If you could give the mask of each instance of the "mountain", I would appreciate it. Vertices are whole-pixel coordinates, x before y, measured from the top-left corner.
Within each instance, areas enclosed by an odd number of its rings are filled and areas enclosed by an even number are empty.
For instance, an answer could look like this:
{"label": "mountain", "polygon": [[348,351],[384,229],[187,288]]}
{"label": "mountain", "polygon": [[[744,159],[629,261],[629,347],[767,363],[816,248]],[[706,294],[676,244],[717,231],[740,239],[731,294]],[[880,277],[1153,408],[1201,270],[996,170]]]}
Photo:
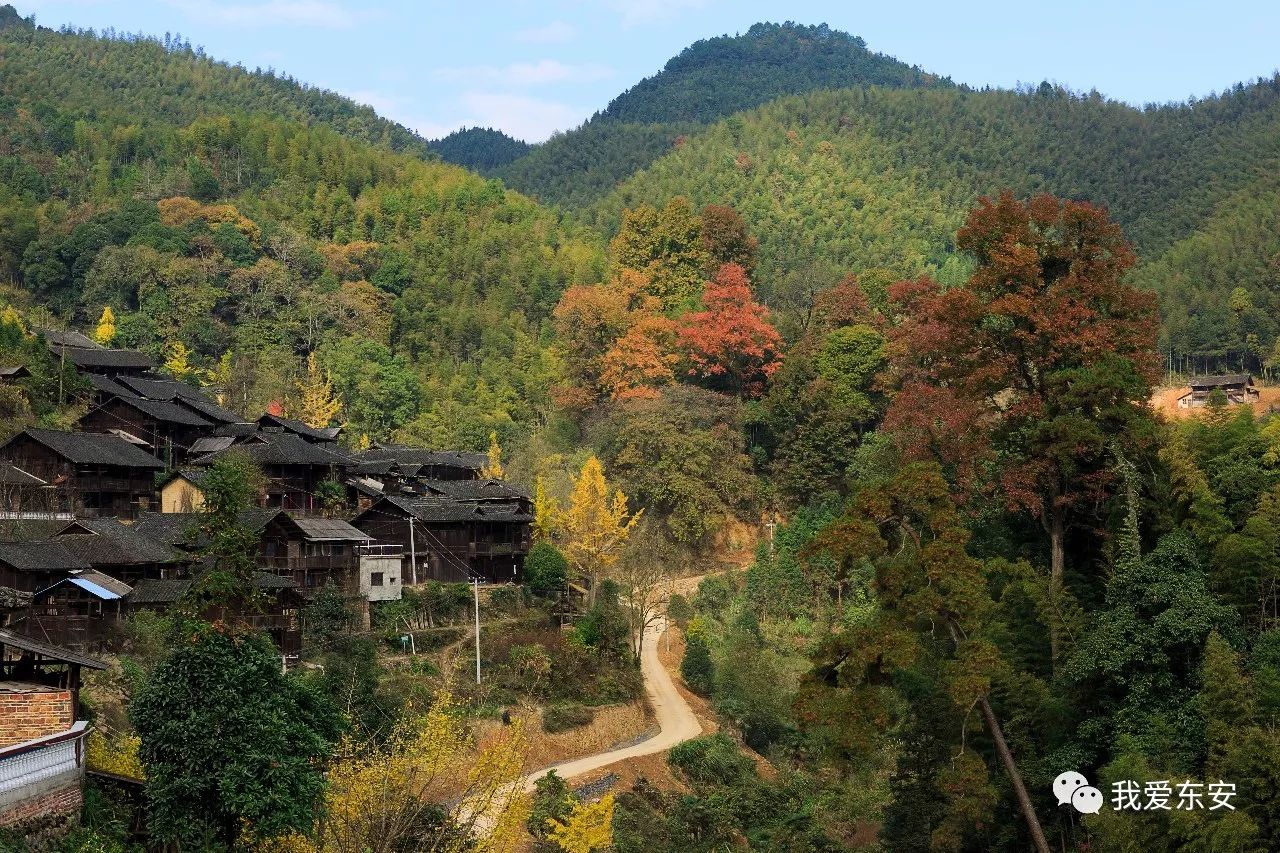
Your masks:
{"label": "mountain", "polygon": [[547,202],[570,208],[589,204],[711,122],[784,95],[863,85],[898,87],[951,87],[950,82],[867,48],[863,39],[823,26],[788,24],[757,23],[744,34],[700,40],[669,61],[661,72],[634,85],[578,129],[554,137],[525,156],[489,172],[514,187]]}
{"label": "mountain", "polygon": [[0,6],[0,62],[5,67],[0,89],[7,93],[38,93],[68,114],[93,112],[96,117],[131,124],[155,120],[184,125],[210,114],[238,112],[272,115],[309,124],[323,124],[352,139],[432,159],[426,140],[404,126],[378,116],[373,108],[271,71],[251,70],[212,59],[186,41],[104,31],[50,30],[21,17],[12,5]]}
{"label": "mountain", "polygon": [[546,416],[551,368],[544,346],[552,310],[566,286],[602,279],[603,247],[594,233],[563,228],[555,214],[502,185],[436,159],[407,131],[339,97],[214,61],[188,48],[142,38],[40,30],[23,21],[0,31],[0,285],[4,300],[41,322],[92,328],[106,305],[116,314],[116,344],[145,350],[193,379],[201,375],[225,388],[230,406],[255,414],[273,400],[295,400],[305,357],[314,352],[343,399],[350,433],[375,439],[395,435],[436,446],[486,447],[491,430],[507,437]]}
{"label": "mountain", "polygon": [[[1080,95],[1047,85],[1023,92],[868,88],[818,92],[778,100],[714,124],[624,182],[594,206],[586,219],[607,235],[616,229],[623,209],[644,203],[660,208],[672,197],[683,194],[696,206],[727,203],[739,210],[760,242],[757,284],[776,306],[801,297],[814,276],[830,283],[849,271],[886,280],[932,272],[954,277],[964,272],[950,242],[964,214],[979,196],[1009,188],[1022,195],[1043,191],[1106,205],[1148,263],[1170,258],[1143,279],[1165,294],[1176,280],[1184,291],[1207,277],[1206,255],[1182,244],[1206,227],[1221,233],[1242,220],[1231,211],[1251,210],[1258,221],[1258,187],[1278,172],[1280,153],[1273,143],[1280,131],[1280,78],[1270,78],[1198,101],[1139,110],[1094,94]],[[1271,285],[1259,268],[1238,282],[1253,294],[1260,312],[1276,310]],[[1276,334],[1271,329],[1261,342],[1268,351]],[[1250,227],[1265,231],[1265,220]]]}
{"label": "mountain", "polygon": [[533,146],[495,129],[474,127],[460,129],[441,138],[429,142],[429,147],[444,160],[475,171],[484,172],[506,165],[528,154]]}

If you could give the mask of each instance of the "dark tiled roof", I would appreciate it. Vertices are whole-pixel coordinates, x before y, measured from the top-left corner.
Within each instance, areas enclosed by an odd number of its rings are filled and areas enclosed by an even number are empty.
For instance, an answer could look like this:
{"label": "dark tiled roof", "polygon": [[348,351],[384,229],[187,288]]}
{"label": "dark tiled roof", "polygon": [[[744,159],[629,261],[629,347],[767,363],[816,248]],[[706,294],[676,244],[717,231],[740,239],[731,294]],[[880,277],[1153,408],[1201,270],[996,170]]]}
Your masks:
{"label": "dark tiled roof", "polygon": [[143,579],[135,582],[132,592],[126,597],[126,602],[133,605],[142,604],[171,604],[180,600],[191,587],[193,581],[189,579]]}
{"label": "dark tiled roof", "polygon": [[44,336],[46,342],[50,347],[59,346],[89,349],[105,349],[100,345],[80,332],[49,329],[38,329],[37,331]]}
{"label": "dark tiled roof", "polygon": [[[112,398],[113,400],[136,410],[162,423],[170,423],[184,426],[209,427],[213,424],[187,408],[172,402],[149,400],[133,396]],[[112,401],[108,401],[90,412],[111,405]]]}
{"label": "dark tiled roof", "polygon": [[169,401],[179,397],[186,398],[203,399],[204,395],[196,388],[184,382],[167,377],[155,375],[151,376],[120,376],[118,382],[127,386],[132,394],[154,400]]}
{"label": "dark tiled roof", "polygon": [[293,589],[297,588],[297,583],[290,578],[285,577],[268,572],[257,572],[254,577],[254,584],[259,589]]}
{"label": "dark tiled roof", "polygon": [[[320,445],[311,443],[291,433],[259,433],[235,447],[247,453],[259,465],[293,465],[348,466],[352,463],[349,457]],[[211,464],[220,453],[212,453],[193,460],[194,464]]]}
{"label": "dark tiled roof", "polygon": [[242,423],[240,416],[212,401],[187,397],[183,397],[176,400],[179,405],[190,408],[203,417],[218,423],[227,424]]}
{"label": "dark tiled roof", "polygon": [[165,480],[166,483],[180,477],[188,481],[197,486],[200,486],[208,474],[208,469],[204,468],[187,468],[183,467],[175,470],[169,473]]}
{"label": "dark tiled roof", "polygon": [[149,357],[143,353],[130,350],[97,349],[86,349],[69,346],[56,348],[55,355],[65,355],[67,361],[79,368],[149,369],[154,365]]}
{"label": "dark tiled roof", "polygon": [[312,541],[367,541],[369,537],[345,521],[338,519],[330,519],[307,516],[289,516],[291,520],[302,532],[305,538]]}
{"label": "dark tiled roof", "polygon": [[30,372],[26,366],[22,365],[8,365],[4,366],[0,366],[0,378],[22,378],[30,375]]}
{"label": "dark tiled roof", "polygon": [[258,420],[258,425],[264,428],[277,427],[302,437],[310,441],[323,443],[335,441],[342,428],[314,428],[299,420],[284,417],[265,413]]}
{"label": "dark tiled roof", "polygon": [[132,396],[130,389],[110,377],[97,374],[85,374],[84,377],[97,392],[104,396]]}
{"label": "dark tiled roof", "polygon": [[[199,543],[199,531],[206,519],[206,514],[201,512],[177,513],[146,512],[141,514],[132,527],[138,532],[156,541],[173,546],[196,547]],[[254,531],[260,531],[273,519],[283,511],[279,509],[261,508],[254,507],[242,511],[239,518],[242,525]]]}
{"label": "dark tiled roof", "polygon": [[60,542],[38,541],[0,543],[0,561],[20,571],[66,571],[91,568],[91,564],[80,556],[73,553]]}
{"label": "dark tiled roof", "polygon": [[1250,374],[1231,374],[1227,375],[1216,375],[1193,377],[1189,380],[1189,385],[1193,388],[1200,388],[1204,387],[1213,388],[1234,385],[1245,385],[1252,384],[1252,378]]}
{"label": "dark tiled roof", "polygon": [[500,480],[424,480],[419,483],[420,487],[426,491],[464,501],[471,501],[493,499],[501,500],[524,499],[530,498],[526,491]]}
{"label": "dark tiled roof", "polygon": [[41,541],[49,539],[68,526],[70,522],[66,517],[62,519],[0,519],[0,543],[7,542],[30,542]]}
{"label": "dark tiled roof", "polygon": [[488,460],[486,454],[473,452],[432,450],[389,444],[380,444],[359,454],[360,460],[392,460],[401,465],[446,465],[478,471],[486,465]]}
{"label": "dark tiled roof", "polygon": [[19,486],[43,486],[48,485],[45,481],[9,463],[0,463],[0,484]]}
{"label": "dark tiled roof", "polygon": [[235,441],[234,436],[206,436],[195,439],[189,450],[194,454],[201,454],[214,453],[225,450],[233,445]]}
{"label": "dark tiled roof", "polygon": [[410,498],[389,496],[356,517],[353,522],[383,511],[382,503],[391,503],[402,511],[425,523],[443,523],[492,520],[491,521],[525,522],[534,520],[531,514],[519,512],[518,508],[507,505],[491,506],[461,502],[446,498]]}
{"label": "dark tiled roof", "polygon": [[68,432],[44,429],[29,428],[1,446],[0,450],[22,435],[26,435],[73,463],[135,468],[161,469],[165,466],[153,456],[115,435],[77,432]]}
{"label": "dark tiled roof", "polygon": [[44,658],[52,660],[75,664],[101,670],[106,669],[108,665],[96,659],[65,648],[14,633],[6,629],[0,629],[0,644],[9,647],[32,652]]}
{"label": "dark tiled roof", "polygon": [[216,427],[213,433],[216,436],[231,436],[236,438],[251,436],[257,433],[258,427],[256,423],[226,423]]}
{"label": "dark tiled roof", "polygon": [[126,535],[81,534],[77,533],[59,534],[54,541],[74,556],[94,566],[120,566],[177,562],[181,557],[165,544],[137,531],[131,531]]}

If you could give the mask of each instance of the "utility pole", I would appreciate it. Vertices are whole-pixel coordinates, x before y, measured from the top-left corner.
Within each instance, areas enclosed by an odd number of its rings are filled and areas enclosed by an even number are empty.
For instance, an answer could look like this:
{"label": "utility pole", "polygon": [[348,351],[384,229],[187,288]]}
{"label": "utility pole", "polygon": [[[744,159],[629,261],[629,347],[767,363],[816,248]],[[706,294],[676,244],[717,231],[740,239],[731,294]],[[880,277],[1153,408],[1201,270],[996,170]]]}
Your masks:
{"label": "utility pole", "polygon": [[409,521],[410,542],[411,554],[411,584],[415,586],[417,583],[416,542],[414,523],[414,517],[410,514]]}
{"label": "utility pole", "polygon": [[481,682],[480,637],[479,602],[478,592],[481,578],[477,577],[473,581],[475,623],[475,648],[476,682],[478,686]]}

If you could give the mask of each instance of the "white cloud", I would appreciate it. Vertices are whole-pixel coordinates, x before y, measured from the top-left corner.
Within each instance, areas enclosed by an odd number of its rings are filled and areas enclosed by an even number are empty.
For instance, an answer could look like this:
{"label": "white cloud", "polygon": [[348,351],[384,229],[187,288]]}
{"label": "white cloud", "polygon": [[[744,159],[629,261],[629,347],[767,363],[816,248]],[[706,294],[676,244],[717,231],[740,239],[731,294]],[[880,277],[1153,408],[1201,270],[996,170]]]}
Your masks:
{"label": "white cloud", "polygon": [[517,86],[536,86],[557,83],[575,83],[588,82],[607,78],[613,74],[613,70],[607,66],[596,64],[569,65],[552,59],[544,59],[533,62],[517,62],[502,66],[466,66],[438,68],[432,74],[441,80],[476,83],[503,84]]}
{"label": "white cloud", "polygon": [[624,27],[633,27],[639,25],[653,23],[673,17],[683,10],[700,8],[706,5],[707,0],[609,0],[609,5],[622,16],[621,21]]}
{"label": "white cloud", "polygon": [[195,19],[210,23],[237,27],[286,25],[315,27],[329,29],[347,29],[355,24],[358,16],[331,0],[266,0],[254,3],[207,3],[190,0],[168,0],[169,4],[185,12]]}
{"label": "white cloud", "polygon": [[463,91],[441,108],[441,113],[451,114],[448,119],[438,115],[427,118],[422,116],[421,107],[414,98],[375,90],[355,90],[342,93],[354,101],[371,106],[382,116],[405,125],[428,139],[437,139],[463,127],[491,127],[499,129],[517,138],[532,142],[542,141],[558,130],[564,130],[579,124],[584,118],[579,111],[564,103],[512,93],[477,91]]}
{"label": "white cloud", "polygon": [[512,35],[512,39],[517,42],[532,44],[560,44],[569,42],[576,36],[577,30],[570,24],[563,21],[555,21],[542,26],[533,27],[517,31]]}
{"label": "white cloud", "polygon": [[517,138],[530,142],[541,142],[556,131],[574,126],[582,120],[579,111],[566,104],[527,96],[506,93],[468,92],[461,95],[459,100],[464,109],[475,117],[463,123],[472,126],[496,127]]}

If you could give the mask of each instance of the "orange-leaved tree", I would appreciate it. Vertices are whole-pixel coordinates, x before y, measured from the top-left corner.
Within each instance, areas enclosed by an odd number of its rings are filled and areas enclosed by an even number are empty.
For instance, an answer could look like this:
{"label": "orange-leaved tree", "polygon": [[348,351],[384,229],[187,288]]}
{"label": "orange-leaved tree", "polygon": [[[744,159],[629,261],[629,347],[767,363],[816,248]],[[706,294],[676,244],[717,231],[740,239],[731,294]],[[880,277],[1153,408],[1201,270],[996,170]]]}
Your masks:
{"label": "orange-leaved tree", "polygon": [[741,266],[731,263],[721,267],[714,279],[704,284],[703,310],[688,313],[681,319],[680,340],[689,362],[689,375],[701,378],[712,388],[747,397],[758,397],[763,393],[766,382],[781,364],[782,338],[770,321],[768,308],[755,301],[747,275]]}
{"label": "orange-leaved tree", "polygon": [[1157,372],[1155,345],[1158,321],[1155,297],[1130,286],[1123,277],[1136,258],[1120,229],[1101,207],[1039,195],[1023,203],[1007,192],[995,200],[982,198],[957,235],[957,247],[973,256],[977,268],[964,286],[946,289],[927,279],[895,285],[889,294],[900,322],[890,331],[887,351],[901,388],[886,412],[885,428],[901,437],[908,453],[938,459],[962,490],[980,485],[982,459],[999,458],[996,483],[1009,507],[1033,516],[1047,533],[1050,555],[1049,592],[1052,658],[1060,655],[1055,602],[1065,602],[1063,583],[1067,533],[1114,491],[1113,462],[1116,448],[1143,445],[1154,432],[1146,403]]}

